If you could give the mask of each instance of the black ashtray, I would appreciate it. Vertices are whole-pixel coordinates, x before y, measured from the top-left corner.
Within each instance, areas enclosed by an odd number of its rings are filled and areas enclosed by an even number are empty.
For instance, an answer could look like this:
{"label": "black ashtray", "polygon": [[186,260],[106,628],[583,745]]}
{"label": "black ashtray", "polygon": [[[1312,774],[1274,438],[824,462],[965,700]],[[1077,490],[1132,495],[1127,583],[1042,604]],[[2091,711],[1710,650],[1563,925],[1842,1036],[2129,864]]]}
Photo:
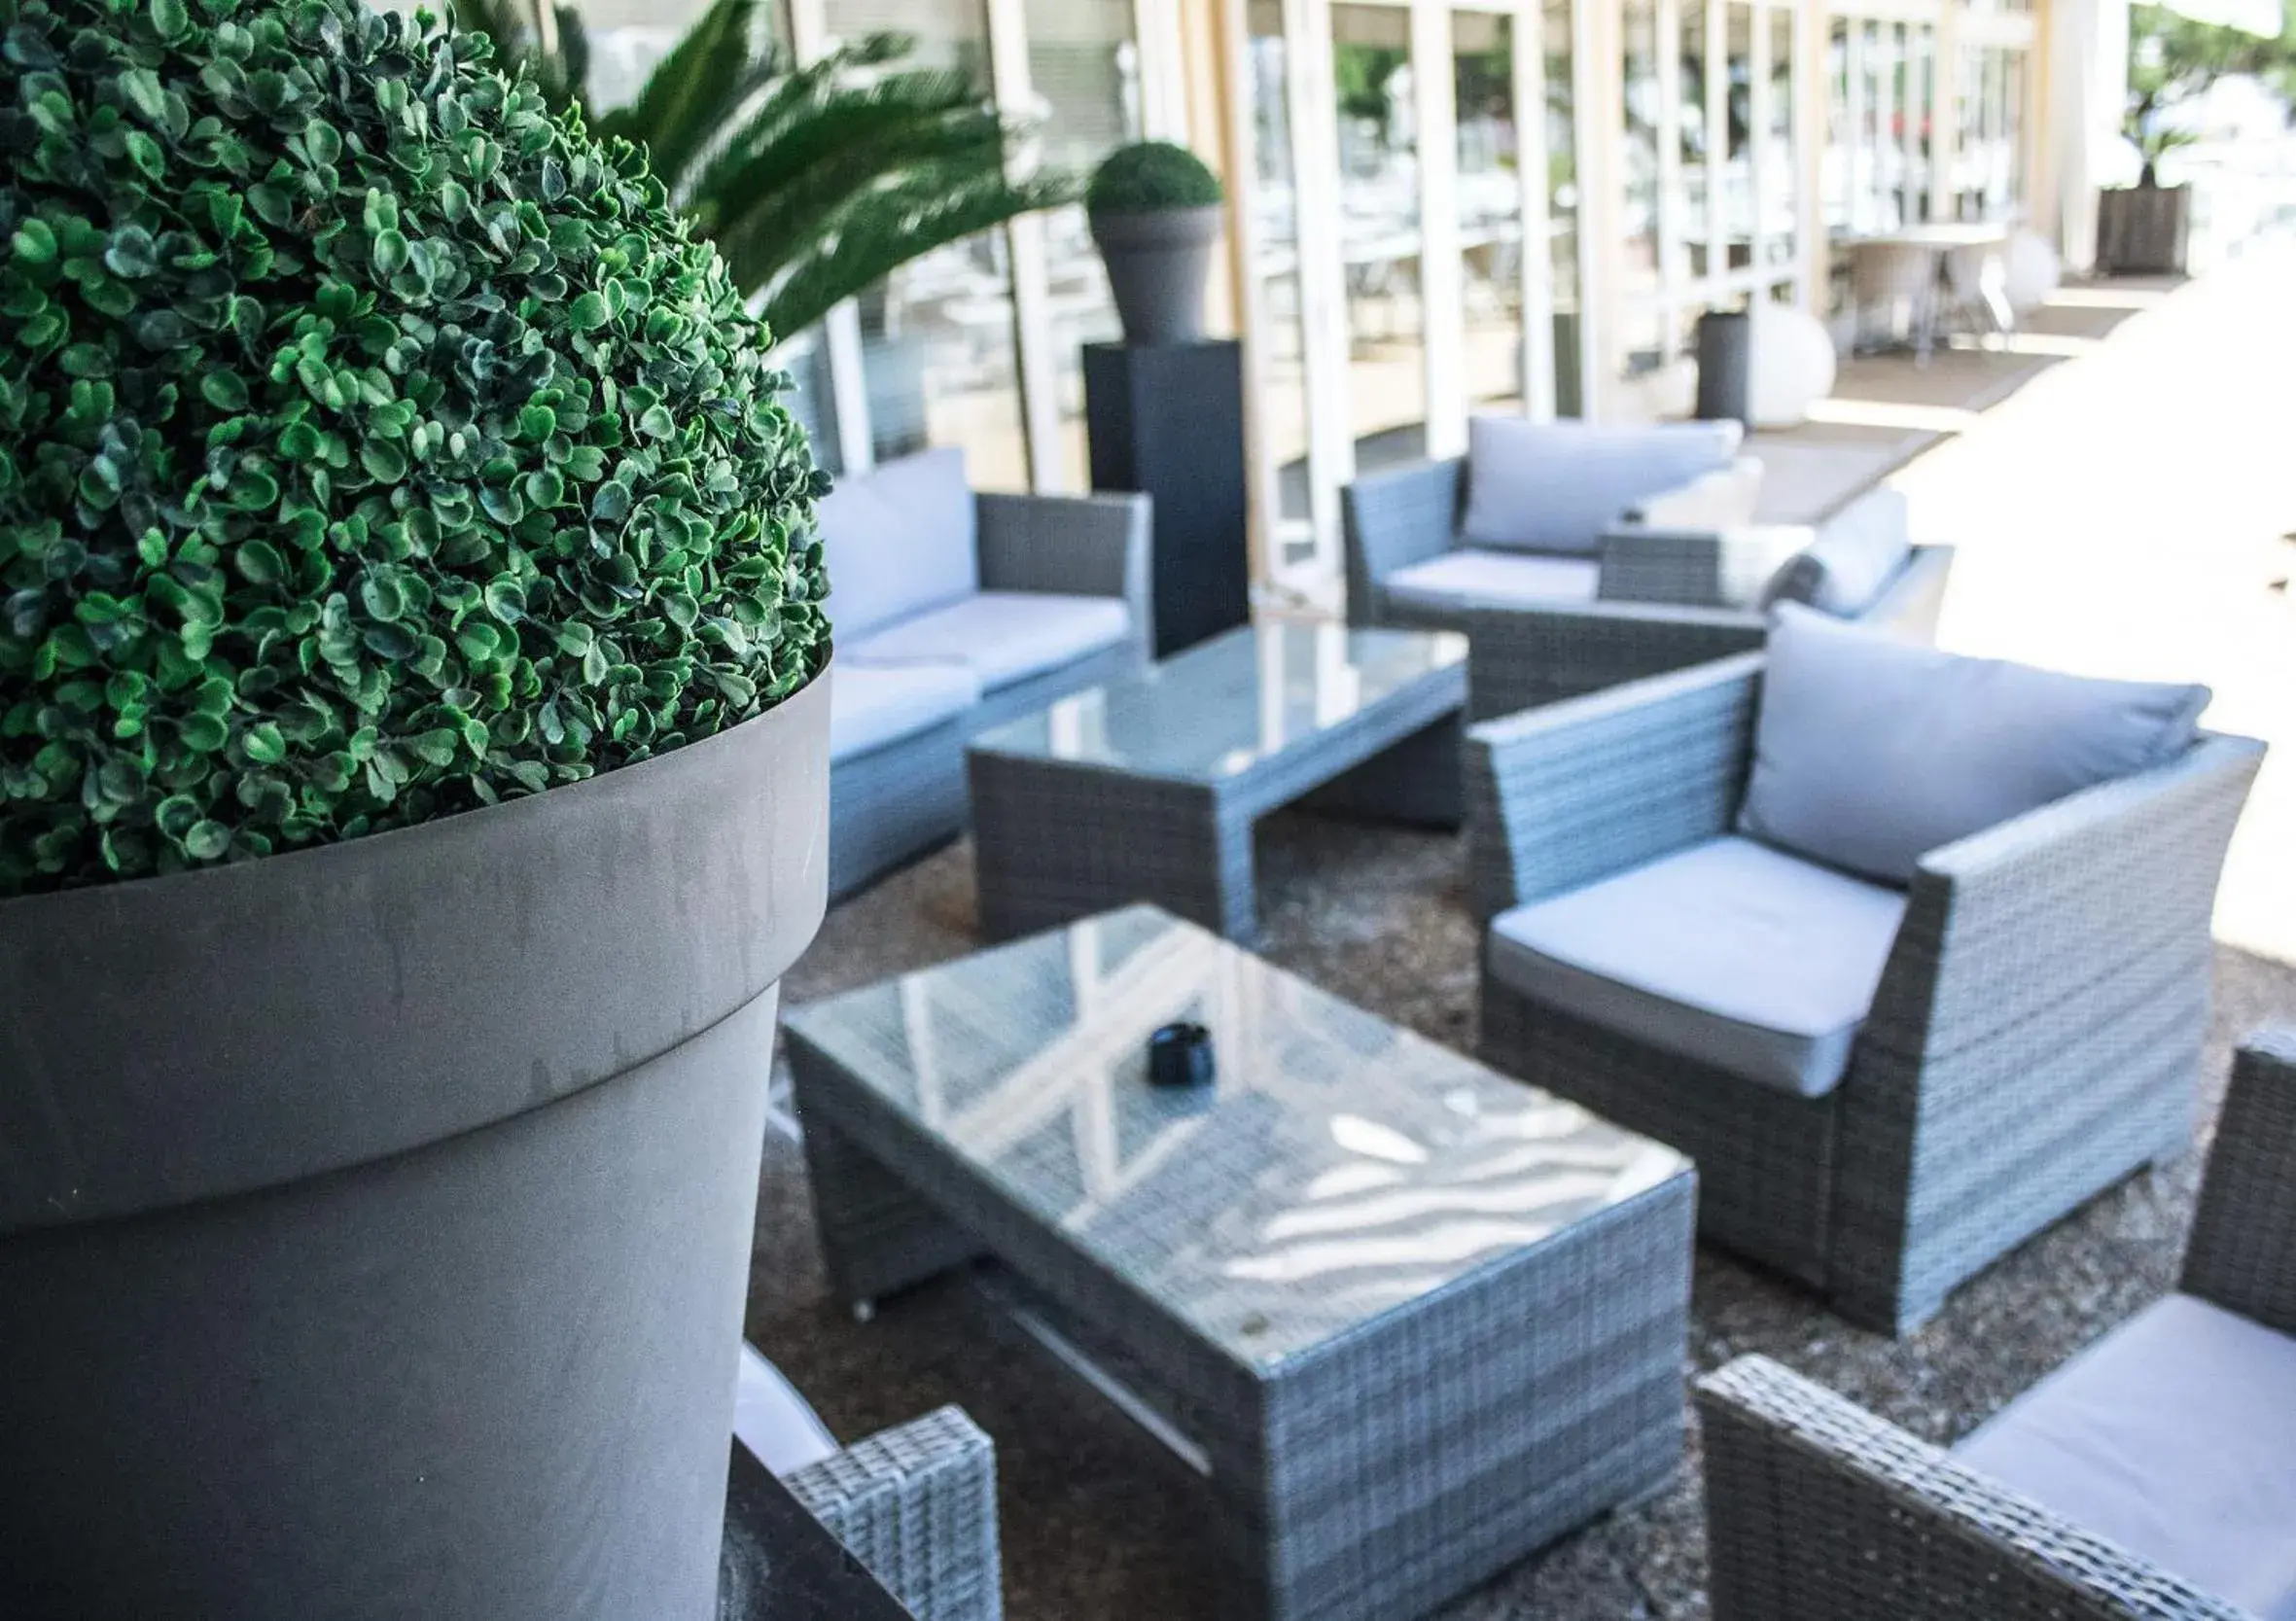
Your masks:
{"label": "black ashtray", "polygon": [[1211,1032],[1202,1024],[1183,1021],[1162,1026],[1151,1034],[1148,1040],[1148,1077],[1153,1085],[1177,1088],[1202,1085],[1213,1079],[1215,1069]]}

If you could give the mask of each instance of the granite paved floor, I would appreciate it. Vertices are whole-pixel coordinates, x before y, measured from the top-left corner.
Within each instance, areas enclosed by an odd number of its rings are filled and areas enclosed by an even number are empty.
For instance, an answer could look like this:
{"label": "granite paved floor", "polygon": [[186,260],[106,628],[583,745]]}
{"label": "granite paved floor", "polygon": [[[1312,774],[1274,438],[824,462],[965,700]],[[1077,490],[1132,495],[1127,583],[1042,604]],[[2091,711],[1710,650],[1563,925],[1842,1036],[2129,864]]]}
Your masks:
{"label": "granite paved floor", "polygon": [[[1217,1621],[1223,1615],[1216,1574],[1192,1555],[1191,1509],[1131,1437],[1095,1416],[1033,1348],[1015,1345],[969,1286],[937,1283],[888,1304],[873,1323],[859,1327],[825,1300],[797,1150],[779,1140],[768,1147],[749,1332],[813,1398],[836,1432],[851,1439],[946,1401],[960,1401],[995,1437],[1001,1453],[1008,1612],[1014,1621]],[[1848,1327],[1796,1291],[1722,1255],[1699,1255],[1691,1359],[1705,1369],[1749,1350],[1774,1355],[1930,1438],[1954,1438],[2075,1350],[2171,1285],[2199,1173],[2196,1156],[2121,1187],[1961,1289],[1935,1322],[1899,1344]],[[1442,1041],[1472,1045],[1474,942],[1459,883],[1460,846],[1449,837],[1289,815],[1263,828],[1260,852],[1266,955],[1308,977]],[[1694,1463],[1687,1462],[1666,1491],[1537,1557],[1442,1613],[1453,1621],[1604,1621],[1702,1616],[1703,1550]],[[973,948],[970,849],[957,845],[836,911],[786,988],[799,1002]],[[2296,970],[2225,949],[2218,958],[2218,1013],[2205,1071],[2212,1115],[2232,1033],[2296,1017]]]}

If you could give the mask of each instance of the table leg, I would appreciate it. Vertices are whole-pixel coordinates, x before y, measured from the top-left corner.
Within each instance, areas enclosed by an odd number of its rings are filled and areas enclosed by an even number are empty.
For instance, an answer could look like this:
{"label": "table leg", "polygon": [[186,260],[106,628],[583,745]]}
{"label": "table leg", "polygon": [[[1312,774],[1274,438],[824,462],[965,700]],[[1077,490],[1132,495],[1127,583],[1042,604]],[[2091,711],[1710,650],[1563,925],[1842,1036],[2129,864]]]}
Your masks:
{"label": "table leg", "polygon": [[864,1323],[873,1316],[875,1300],[964,1264],[985,1251],[974,1239],[914,1194],[858,1145],[815,1111],[804,1120],[804,1145],[825,1264],[832,1289]]}
{"label": "table leg", "polygon": [[1333,780],[1299,802],[1307,809],[1434,828],[1457,828],[1462,820],[1459,715],[1446,716]]}

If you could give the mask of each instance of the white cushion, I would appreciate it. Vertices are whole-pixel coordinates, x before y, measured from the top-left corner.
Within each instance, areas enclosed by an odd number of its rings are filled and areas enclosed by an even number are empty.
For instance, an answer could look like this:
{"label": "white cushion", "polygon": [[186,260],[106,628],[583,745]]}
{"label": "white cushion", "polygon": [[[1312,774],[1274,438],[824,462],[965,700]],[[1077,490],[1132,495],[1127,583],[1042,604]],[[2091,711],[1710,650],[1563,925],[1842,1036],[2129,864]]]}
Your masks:
{"label": "white cushion", "polygon": [[735,1392],[733,1434],[771,1474],[781,1477],[834,1455],[840,1448],[819,1417],[786,1377],[746,1341],[742,1346]]}
{"label": "white cushion", "polygon": [[831,761],[861,756],[912,736],[966,713],[981,700],[981,683],[967,665],[953,661],[922,661],[901,664],[869,665],[839,659],[831,674],[830,748]]}
{"label": "white cushion", "polygon": [[1960,1462],[2263,1621],[2296,1621],[2296,1341],[2191,1295],[2171,1295],[2143,1311],[2021,1396],[1954,1450]]}
{"label": "white cushion", "polygon": [[1120,644],[1132,634],[1130,611],[1119,598],[1049,593],[984,591],[886,627],[849,648],[854,660],[865,664],[925,660],[961,662],[970,668],[985,691],[993,691]]}
{"label": "white cushion", "polygon": [[1394,572],[1383,584],[1386,595],[1395,604],[1440,612],[1495,605],[1527,607],[1580,604],[1595,600],[1600,571],[1599,562],[1583,557],[1548,557],[1466,547]]}
{"label": "white cushion", "polygon": [[1702,532],[1719,531],[1751,524],[1759,503],[1763,470],[1758,459],[1741,456],[1726,466],[1705,473],[1678,486],[1643,499],[1629,511],[1632,517],[1649,528]]}
{"label": "white cushion", "polygon": [[1495,919],[1490,946],[1492,973],[1523,995],[1590,1023],[1754,1081],[1805,1096],[1822,1096],[1839,1083],[1894,939],[1904,905],[1903,895],[1811,864],[1741,838],[1723,836],[1565,895],[1515,908]]}
{"label": "white cushion", "polygon": [[896,620],[971,594],[979,586],[975,509],[961,449],[950,447],[921,452],[841,479],[818,505],[817,517],[831,593],[825,608],[839,640],[849,642]]}
{"label": "white cushion", "polygon": [[1786,603],[1772,625],[1755,737],[1755,758],[1738,828],[1744,833],[1847,870],[1895,882],[1909,882],[1923,855],[2091,786],[2172,762],[2194,743],[2198,717],[2210,696],[2206,687],[2096,680],[1917,646]]}
{"label": "white cushion", "polygon": [[1795,601],[1839,617],[1855,617],[1870,609],[1901,573],[1911,554],[1908,503],[1900,491],[1877,487],[1854,500],[1824,522],[1812,544],[1778,570],[1765,592],[1769,604]]}
{"label": "white cushion", "polygon": [[1608,427],[1578,421],[1538,422],[1518,416],[1477,415],[1470,420],[1466,507],[1460,533],[1466,546],[1502,549],[1592,554],[1606,530],[1641,502],[1730,464],[1744,433],[1736,422],[1702,422]]}

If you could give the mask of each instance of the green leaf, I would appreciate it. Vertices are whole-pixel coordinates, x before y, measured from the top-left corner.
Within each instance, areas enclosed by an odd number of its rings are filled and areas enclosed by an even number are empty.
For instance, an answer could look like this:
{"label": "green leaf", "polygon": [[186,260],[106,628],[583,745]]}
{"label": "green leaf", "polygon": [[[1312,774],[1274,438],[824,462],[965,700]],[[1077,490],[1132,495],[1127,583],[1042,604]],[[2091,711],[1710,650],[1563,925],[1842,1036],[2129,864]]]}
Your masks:
{"label": "green leaf", "polygon": [[230,834],[229,828],[214,820],[201,820],[191,827],[183,835],[182,846],[186,855],[195,861],[210,862],[223,858],[230,846]]}
{"label": "green leaf", "polygon": [[54,261],[59,246],[52,228],[44,221],[34,216],[18,227],[11,239],[12,257],[19,263],[36,265],[48,264]]}
{"label": "green leaf", "polygon": [[183,0],[151,0],[150,15],[155,33],[164,42],[173,44],[181,41],[190,28],[189,13]]}
{"label": "green leaf", "polygon": [[249,758],[265,764],[280,762],[286,756],[286,744],[280,729],[275,722],[265,721],[249,727],[242,736],[242,746]]}
{"label": "green leaf", "polygon": [[569,323],[578,332],[591,332],[606,325],[611,316],[605,298],[594,292],[582,294],[575,300],[569,310]]}
{"label": "green leaf", "polygon": [[389,276],[406,266],[410,259],[407,240],[399,230],[386,229],[375,234],[371,251],[373,266],[378,274]]}

